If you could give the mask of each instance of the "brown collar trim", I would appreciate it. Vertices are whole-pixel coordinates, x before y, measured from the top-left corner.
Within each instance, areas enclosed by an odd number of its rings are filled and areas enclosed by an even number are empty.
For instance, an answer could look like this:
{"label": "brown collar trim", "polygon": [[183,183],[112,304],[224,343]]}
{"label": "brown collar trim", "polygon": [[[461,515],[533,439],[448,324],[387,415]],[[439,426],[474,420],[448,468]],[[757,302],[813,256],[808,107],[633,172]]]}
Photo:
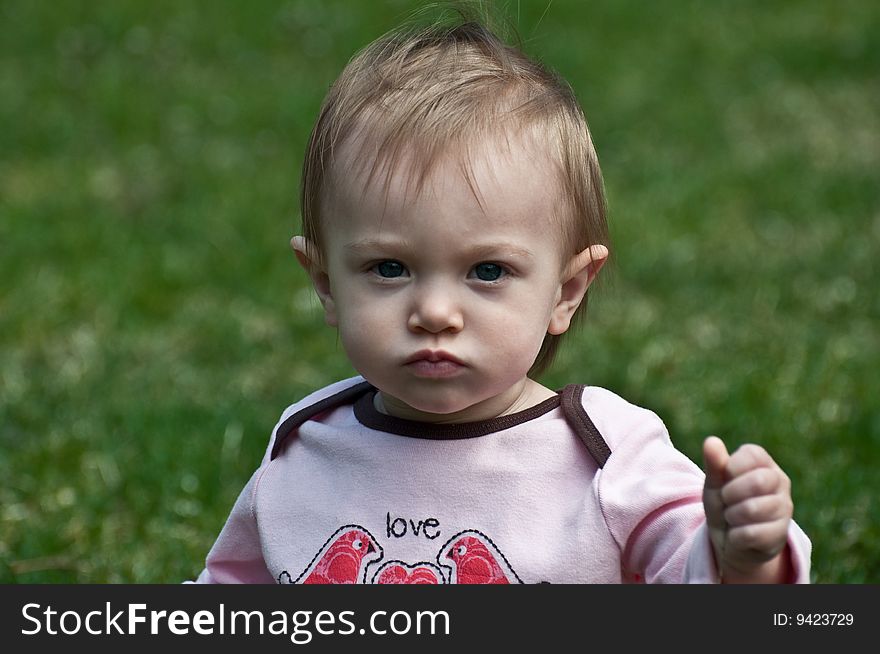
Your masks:
{"label": "brown collar trim", "polygon": [[374,406],[375,389],[358,397],[353,407],[355,416],[364,426],[379,431],[410,437],[437,440],[449,440],[473,438],[483,436],[510,428],[537,418],[560,406],[562,399],[559,395],[548,399],[534,406],[519,412],[481,421],[453,424],[434,424],[408,420],[380,413]]}

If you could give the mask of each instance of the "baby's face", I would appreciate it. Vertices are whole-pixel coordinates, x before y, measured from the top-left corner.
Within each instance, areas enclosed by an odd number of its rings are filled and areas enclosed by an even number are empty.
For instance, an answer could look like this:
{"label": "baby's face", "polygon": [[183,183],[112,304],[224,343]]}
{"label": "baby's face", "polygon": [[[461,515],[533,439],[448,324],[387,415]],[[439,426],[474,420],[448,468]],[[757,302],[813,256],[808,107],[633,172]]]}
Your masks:
{"label": "baby's face", "polygon": [[393,175],[387,200],[381,183],[365,188],[363,182],[338,173],[322,219],[329,292],[323,299],[328,323],[337,326],[345,350],[356,370],[381,391],[386,405],[406,405],[408,417],[437,421],[437,414],[456,414],[456,421],[486,415],[479,410],[522,389],[559,303],[565,263],[560,225],[554,214],[557,181],[551,166],[519,145],[510,151],[489,148],[473,162],[473,176],[482,207],[455,159],[444,160],[433,171],[421,192],[405,194],[405,175]]}

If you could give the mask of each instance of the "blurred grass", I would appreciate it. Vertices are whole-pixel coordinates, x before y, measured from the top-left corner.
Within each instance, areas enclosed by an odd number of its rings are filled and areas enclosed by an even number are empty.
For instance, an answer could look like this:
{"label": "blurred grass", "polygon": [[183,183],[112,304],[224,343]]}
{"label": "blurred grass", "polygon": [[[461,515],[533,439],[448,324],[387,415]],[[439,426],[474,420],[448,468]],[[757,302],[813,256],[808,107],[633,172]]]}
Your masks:
{"label": "blurred grass", "polygon": [[[6,0],[0,7],[0,417],[0,582],[175,582],[196,575],[237,494],[258,461],[282,408],[313,389],[353,372],[320,316],[286,243],[298,224],[296,200],[301,153],[324,91],[353,52],[398,22],[416,2],[34,3]],[[677,445],[697,461],[702,437],[715,432],[733,445],[754,440],[770,450],[792,478],[797,520],[813,539],[816,583],[880,583],[880,415],[878,255],[880,251],[880,11],[873,2],[602,2],[509,2],[528,49],[568,77],[582,101],[602,160],[611,207],[614,273],[594,294],[590,318],[544,382],[555,387],[574,381],[606,386],[663,416]]]}

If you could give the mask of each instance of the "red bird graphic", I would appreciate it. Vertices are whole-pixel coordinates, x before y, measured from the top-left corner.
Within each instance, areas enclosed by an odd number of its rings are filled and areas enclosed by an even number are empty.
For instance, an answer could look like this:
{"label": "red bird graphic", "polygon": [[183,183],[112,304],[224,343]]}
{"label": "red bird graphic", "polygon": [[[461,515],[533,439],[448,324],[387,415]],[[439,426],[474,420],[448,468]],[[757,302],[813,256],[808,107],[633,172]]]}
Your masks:
{"label": "red bird graphic", "polygon": [[492,541],[482,534],[475,531],[466,531],[454,537],[442,548],[438,559],[441,563],[444,556],[453,562],[453,583],[462,584],[507,584],[512,583],[507,575],[518,578]]}
{"label": "red bird graphic", "polygon": [[308,573],[301,583],[306,584],[354,584],[362,580],[362,572],[366,565],[383,554],[367,531],[361,527],[349,525],[340,529],[336,538],[331,537],[329,546],[325,549],[319,560],[308,568],[303,574]]}

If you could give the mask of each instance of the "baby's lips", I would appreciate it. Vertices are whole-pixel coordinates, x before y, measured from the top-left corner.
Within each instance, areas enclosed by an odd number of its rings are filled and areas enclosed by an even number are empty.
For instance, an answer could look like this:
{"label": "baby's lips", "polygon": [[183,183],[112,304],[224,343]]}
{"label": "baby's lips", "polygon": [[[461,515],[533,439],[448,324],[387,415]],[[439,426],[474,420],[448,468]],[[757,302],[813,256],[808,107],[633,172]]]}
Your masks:
{"label": "baby's lips", "polygon": [[460,365],[465,365],[464,362],[445,350],[436,350],[424,349],[417,352],[406,359],[405,363],[409,364],[418,361],[428,361],[434,363],[441,361],[448,361]]}

